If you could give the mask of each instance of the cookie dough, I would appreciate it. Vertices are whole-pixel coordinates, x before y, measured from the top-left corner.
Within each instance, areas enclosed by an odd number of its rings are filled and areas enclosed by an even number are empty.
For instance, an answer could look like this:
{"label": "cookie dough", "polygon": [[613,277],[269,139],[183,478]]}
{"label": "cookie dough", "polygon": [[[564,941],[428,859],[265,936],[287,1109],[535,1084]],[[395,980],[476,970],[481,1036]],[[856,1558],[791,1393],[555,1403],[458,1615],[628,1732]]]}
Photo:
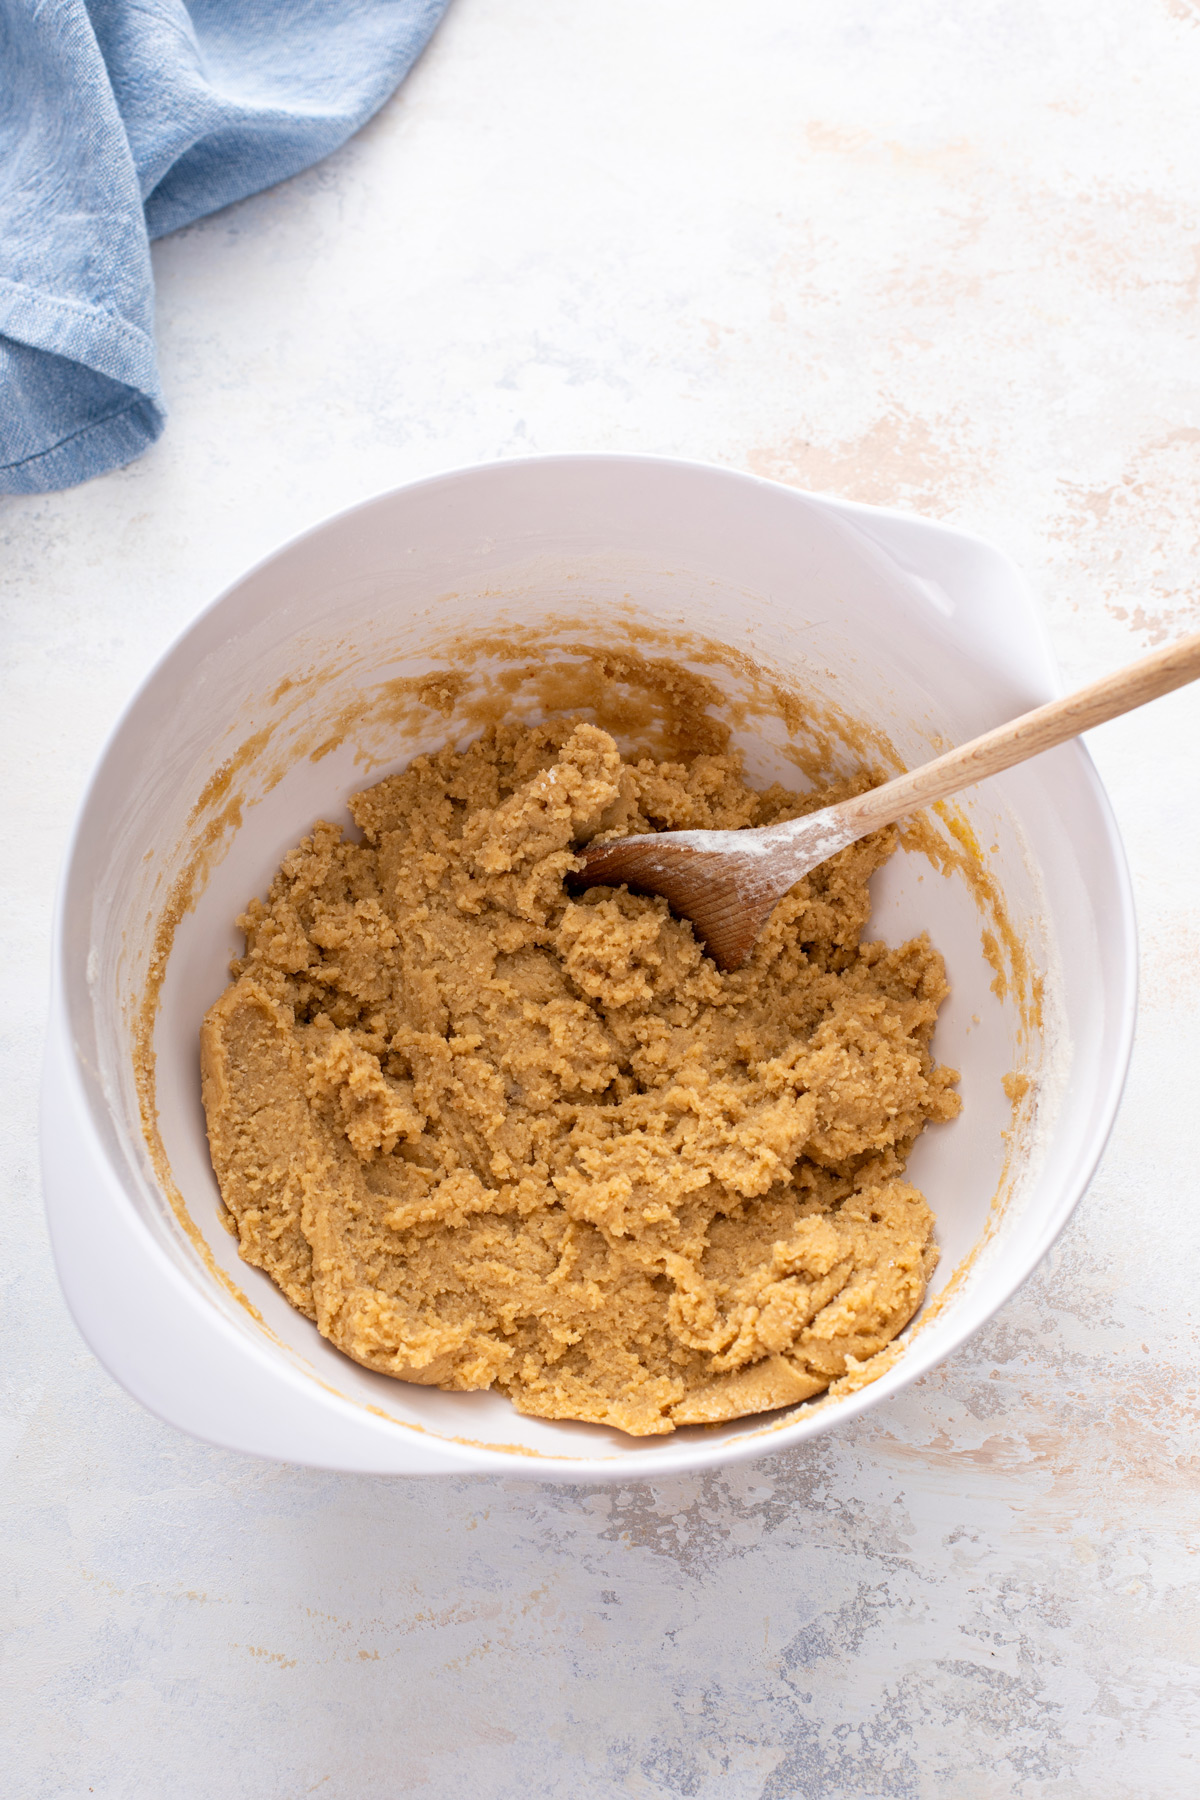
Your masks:
{"label": "cookie dough", "polygon": [[494,727],[467,749],[425,756],[351,800],[361,842],[322,822],[284,860],[265,902],[252,900],[240,922],[246,950],[202,1028],[203,1096],[214,1168],[242,1250],[338,1348],[367,1367],[410,1382],[503,1391],[522,1413],[607,1424],[638,1437],[776,1408],[816,1394],[881,1350],[915,1313],[936,1260],[931,1209],[902,1173],[924,1124],[956,1114],[955,1071],[934,1064],[929,1045],[946,984],[941,958],[925,937],[893,949],[861,939],[869,915],[868,879],[895,846],[890,830],[849,848],[797,885],[776,910],[746,968],[722,975],[662,900],[608,889],[570,892],[576,846],[597,834],[772,823],[847,793],[752,792],[734,755],[699,755],[688,765],[622,759],[611,736],[591,724]]}

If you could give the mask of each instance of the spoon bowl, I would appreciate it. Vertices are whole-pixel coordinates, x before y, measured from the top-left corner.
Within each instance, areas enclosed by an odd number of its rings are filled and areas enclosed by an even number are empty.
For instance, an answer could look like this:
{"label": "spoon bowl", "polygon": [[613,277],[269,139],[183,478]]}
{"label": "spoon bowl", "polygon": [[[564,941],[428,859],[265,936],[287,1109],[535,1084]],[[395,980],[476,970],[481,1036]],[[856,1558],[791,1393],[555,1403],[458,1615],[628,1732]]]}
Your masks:
{"label": "spoon bowl", "polygon": [[582,851],[583,869],[574,879],[575,886],[626,886],[633,892],[658,894],[667,899],[674,912],[692,922],[697,935],[720,969],[731,972],[746,964],[760,932],[780,899],[801,879],[860,836],[843,818],[839,807],[831,807],[768,827],[732,831],[704,830],[650,833],[588,846]]}

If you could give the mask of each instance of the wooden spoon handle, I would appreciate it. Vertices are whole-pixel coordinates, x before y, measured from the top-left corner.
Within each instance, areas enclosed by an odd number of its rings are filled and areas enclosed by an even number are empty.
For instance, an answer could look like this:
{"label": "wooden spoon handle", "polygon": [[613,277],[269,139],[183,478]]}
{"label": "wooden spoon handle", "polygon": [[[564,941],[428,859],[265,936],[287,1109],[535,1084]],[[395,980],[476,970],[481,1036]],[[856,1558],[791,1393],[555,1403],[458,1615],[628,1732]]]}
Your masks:
{"label": "wooden spoon handle", "polygon": [[1200,677],[1200,632],[1193,633],[1074,693],[1033,710],[873,790],[830,809],[863,835],[1051,748],[1095,726],[1138,707]]}

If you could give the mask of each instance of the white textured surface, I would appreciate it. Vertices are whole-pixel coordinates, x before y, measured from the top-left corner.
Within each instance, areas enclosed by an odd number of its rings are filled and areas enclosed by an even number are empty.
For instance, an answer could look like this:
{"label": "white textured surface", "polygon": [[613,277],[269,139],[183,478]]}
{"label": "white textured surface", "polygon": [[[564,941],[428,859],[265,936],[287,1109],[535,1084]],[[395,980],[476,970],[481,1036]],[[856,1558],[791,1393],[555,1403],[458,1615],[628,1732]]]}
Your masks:
{"label": "white textured surface", "polygon": [[150,660],[203,601],[286,535],[366,493],[445,466],[538,450],[644,450],[719,461],[853,497],[916,508],[989,535],[1022,562],[1043,601],[1067,679],[1077,682],[1200,620],[1200,161],[1198,0],[763,1],[738,9],[709,0],[457,0],[408,87],[351,146],[311,174],[162,243],[156,252],[169,435],[140,465],[68,495],[0,503],[6,631],[0,716],[5,736],[4,1417],[5,1793],[23,1800],[240,1800],[700,1796],[704,1800],[1185,1800],[1200,1791],[1196,1276],[1200,1227],[1192,1129],[1200,1054],[1200,854],[1195,793],[1200,694],[1183,693],[1097,734],[1093,749],[1118,808],[1135,875],[1145,945],[1140,1037],[1125,1106],[1101,1173],[1056,1252],[981,1339],[906,1395],[803,1451],[713,1478],[587,1493],[484,1481],[432,1485],[334,1477],[247,1463],[174,1436],[116,1391],[80,1344],[58,1298],[40,1217],[33,1117],[51,891],[71,811],[105,729]]}

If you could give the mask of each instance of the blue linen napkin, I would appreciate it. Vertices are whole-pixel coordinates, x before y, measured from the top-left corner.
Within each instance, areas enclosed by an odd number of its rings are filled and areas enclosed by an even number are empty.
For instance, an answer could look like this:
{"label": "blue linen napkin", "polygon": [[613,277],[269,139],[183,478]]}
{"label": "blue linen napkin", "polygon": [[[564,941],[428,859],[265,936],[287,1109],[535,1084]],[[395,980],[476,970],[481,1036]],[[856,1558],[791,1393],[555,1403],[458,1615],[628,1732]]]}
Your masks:
{"label": "blue linen napkin", "polygon": [[159,436],[166,418],[154,343],[150,240],[296,173],[340,146],[378,109],[414,64],[449,0],[100,0],[0,0],[0,493],[35,493],[69,487],[137,457]]}

